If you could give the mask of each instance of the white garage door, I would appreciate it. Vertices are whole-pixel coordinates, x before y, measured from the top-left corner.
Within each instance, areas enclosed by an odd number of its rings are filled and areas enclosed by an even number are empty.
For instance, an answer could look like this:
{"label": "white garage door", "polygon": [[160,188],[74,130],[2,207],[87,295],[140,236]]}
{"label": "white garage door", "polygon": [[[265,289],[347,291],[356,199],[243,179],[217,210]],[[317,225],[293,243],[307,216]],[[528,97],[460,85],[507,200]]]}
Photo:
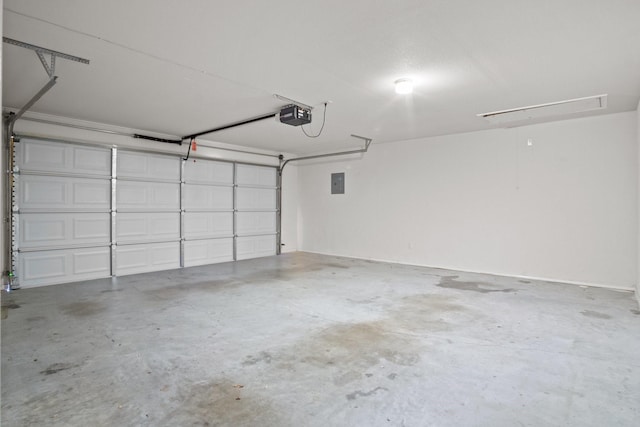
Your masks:
{"label": "white garage door", "polygon": [[115,275],[122,275],[170,269],[180,267],[180,159],[174,156],[154,155],[119,150],[117,154],[115,216]]}
{"label": "white garage door", "polygon": [[105,277],[111,274],[110,230],[111,204],[111,151],[107,149],[79,146],[43,141],[26,141],[17,145],[17,159],[16,166],[19,172],[14,181],[14,256],[17,262],[18,277],[21,283],[33,286]]}
{"label": "white garage door", "polygon": [[276,168],[239,164],[236,167],[236,218],[235,222],[236,244],[236,260],[267,256],[276,254],[277,229],[276,224],[277,206],[276,201],[277,189]]}
{"label": "white garage door", "polygon": [[276,168],[198,159],[185,161],[178,157],[23,138],[16,146],[16,164],[18,171],[14,185],[14,256],[19,282],[26,287],[162,270],[273,255],[277,254],[277,191]]}
{"label": "white garage door", "polygon": [[184,255],[184,266],[192,266],[234,260],[233,247],[234,243],[233,222],[233,192],[234,180],[233,173],[234,165],[230,163],[193,159],[185,162],[184,169],[183,201]]}

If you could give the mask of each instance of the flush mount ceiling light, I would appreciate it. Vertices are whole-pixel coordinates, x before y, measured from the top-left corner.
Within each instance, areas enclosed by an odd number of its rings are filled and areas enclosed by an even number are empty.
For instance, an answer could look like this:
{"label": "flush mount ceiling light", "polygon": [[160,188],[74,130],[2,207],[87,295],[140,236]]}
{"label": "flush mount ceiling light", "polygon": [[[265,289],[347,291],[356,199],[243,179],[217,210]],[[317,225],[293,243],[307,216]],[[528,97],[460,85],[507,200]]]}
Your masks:
{"label": "flush mount ceiling light", "polygon": [[413,83],[411,79],[406,78],[402,78],[395,81],[395,92],[398,94],[408,94],[412,93],[413,89]]}
{"label": "flush mount ceiling light", "polygon": [[492,112],[480,114],[476,115],[494,124],[500,124],[504,125],[520,123],[524,123],[538,119],[550,118],[572,114],[602,109],[607,108],[607,94],[598,95],[554,102]]}

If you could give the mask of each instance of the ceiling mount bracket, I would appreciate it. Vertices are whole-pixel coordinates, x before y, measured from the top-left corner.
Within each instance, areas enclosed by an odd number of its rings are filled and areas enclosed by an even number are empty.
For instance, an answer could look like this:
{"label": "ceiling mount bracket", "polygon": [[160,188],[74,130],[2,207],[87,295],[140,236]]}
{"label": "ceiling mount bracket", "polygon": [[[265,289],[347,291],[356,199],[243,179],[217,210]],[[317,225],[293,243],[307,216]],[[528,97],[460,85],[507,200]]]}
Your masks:
{"label": "ceiling mount bracket", "polygon": [[50,64],[48,64],[46,59],[44,55],[41,51],[35,51],[42,64],[50,78],[54,77],[55,71],[55,60],[56,56],[52,54],[51,57]]}
{"label": "ceiling mount bracket", "polygon": [[[46,48],[6,37],[3,37],[3,42],[34,51],[40,60],[47,73],[50,78],[54,78],[55,71],[56,57],[85,64],[89,64],[90,60],[67,54]],[[47,62],[45,55],[51,55],[50,63]]]}
{"label": "ceiling mount bracket", "polygon": [[[56,57],[86,64],[89,64],[89,60],[49,49],[12,39],[7,37],[3,37],[3,42],[25,48],[35,52],[49,76],[49,80],[36,95],[35,95],[15,114],[10,115],[7,119],[8,127],[8,132],[9,138],[13,133],[13,129],[16,121],[36,102],[50,89],[55,85],[58,77],[55,74]],[[51,55],[50,63],[47,62],[44,54]]]}

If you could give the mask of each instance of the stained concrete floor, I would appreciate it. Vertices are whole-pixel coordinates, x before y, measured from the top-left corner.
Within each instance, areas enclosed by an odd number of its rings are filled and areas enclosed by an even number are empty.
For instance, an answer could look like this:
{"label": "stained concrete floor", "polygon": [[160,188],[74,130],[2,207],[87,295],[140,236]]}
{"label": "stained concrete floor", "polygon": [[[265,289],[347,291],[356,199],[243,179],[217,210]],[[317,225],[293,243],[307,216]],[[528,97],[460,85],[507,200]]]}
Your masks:
{"label": "stained concrete floor", "polygon": [[2,426],[12,426],[438,426],[640,426],[640,313],[632,293],[308,254],[298,253],[270,258],[17,291],[3,296],[2,347]]}

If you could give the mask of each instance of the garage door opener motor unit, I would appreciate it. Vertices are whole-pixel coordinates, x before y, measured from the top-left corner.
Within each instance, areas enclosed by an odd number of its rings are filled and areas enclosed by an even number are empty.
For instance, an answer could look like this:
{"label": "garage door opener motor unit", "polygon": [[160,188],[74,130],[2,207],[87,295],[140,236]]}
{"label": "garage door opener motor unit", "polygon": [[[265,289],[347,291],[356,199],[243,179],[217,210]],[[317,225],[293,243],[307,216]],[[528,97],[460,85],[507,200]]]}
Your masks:
{"label": "garage door opener motor unit", "polygon": [[282,108],[279,113],[279,119],[281,123],[283,123],[294,126],[298,126],[310,123],[312,118],[310,109],[306,108],[293,104],[291,104]]}

